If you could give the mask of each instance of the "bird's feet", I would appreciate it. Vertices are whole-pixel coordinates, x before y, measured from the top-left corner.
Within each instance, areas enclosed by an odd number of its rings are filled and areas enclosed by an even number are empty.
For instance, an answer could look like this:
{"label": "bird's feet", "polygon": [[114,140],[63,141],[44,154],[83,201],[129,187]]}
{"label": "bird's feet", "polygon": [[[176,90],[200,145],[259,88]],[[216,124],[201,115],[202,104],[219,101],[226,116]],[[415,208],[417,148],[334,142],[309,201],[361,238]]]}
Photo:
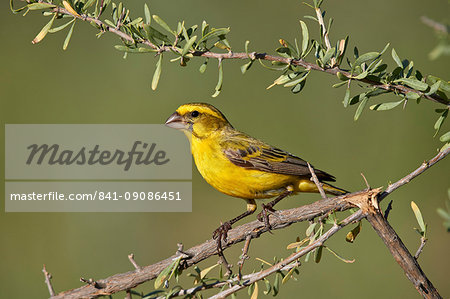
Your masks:
{"label": "bird's feet", "polygon": [[270,214],[274,214],[276,212],[275,208],[274,210],[272,206],[269,202],[269,204],[262,204],[262,211],[257,215],[257,219],[261,222],[264,222],[266,228],[267,228],[270,232],[271,228],[269,220],[269,216]]}
{"label": "bird's feet", "polygon": [[213,239],[216,240],[217,244],[217,247],[220,252],[222,251],[222,247],[221,244],[222,240],[226,243],[228,231],[232,228],[232,227],[230,222],[226,221],[217,228],[213,233]]}

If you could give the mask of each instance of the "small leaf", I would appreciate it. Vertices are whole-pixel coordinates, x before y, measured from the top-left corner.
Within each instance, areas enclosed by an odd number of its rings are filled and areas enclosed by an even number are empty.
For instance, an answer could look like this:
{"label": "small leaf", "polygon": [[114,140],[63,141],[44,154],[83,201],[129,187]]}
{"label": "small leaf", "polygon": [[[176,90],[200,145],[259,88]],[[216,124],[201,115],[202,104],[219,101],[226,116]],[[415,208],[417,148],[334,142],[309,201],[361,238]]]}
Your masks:
{"label": "small leaf", "polygon": [[29,10],[36,10],[47,9],[56,7],[56,5],[48,3],[30,3],[32,4],[28,4],[27,6]]}
{"label": "small leaf", "polygon": [[412,88],[420,91],[424,91],[428,88],[428,84],[424,82],[420,81],[416,79],[410,78],[401,78],[397,80],[394,82],[399,82],[403,83]]}
{"label": "small leaf", "polygon": [[360,232],[362,227],[362,223],[363,222],[359,221],[357,226],[350,231],[346,236],[346,241],[352,243],[353,243],[357,236]]}
{"label": "small leaf", "polygon": [[354,66],[353,69],[357,66],[358,66],[370,60],[372,60],[378,57],[379,55],[379,53],[377,52],[368,52],[358,57],[355,61],[353,65]]}
{"label": "small leaf", "polygon": [[420,210],[414,201],[411,201],[411,207],[414,213],[418,223],[422,232],[422,236],[424,234],[426,230],[426,226],[425,224]]}
{"label": "small leaf", "polygon": [[65,8],[68,12],[74,16],[81,18],[81,17],[72,7],[69,3],[70,2],[68,2],[64,0],[63,2],[62,0],[62,3]]}
{"label": "small leaf", "polygon": [[258,283],[256,282],[254,282],[254,289],[252,294],[250,298],[251,299],[257,299],[258,297]]}
{"label": "small leaf", "polygon": [[336,257],[340,260],[346,263],[354,263],[356,259],[350,260],[345,259],[339,255],[334,251],[329,248],[330,247],[325,246],[326,249],[330,252]]}
{"label": "small leaf", "polygon": [[206,70],[207,69],[208,59],[208,57],[201,66],[200,65],[199,72],[203,74]]}
{"label": "small leaf", "polygon": [[219,73],[218,80],[217,84],[215,88],[215,93],[211,96],[213,97],[217,97],[220,93],[222,88],[223,82],[223,68],[222,63],[223,62],[219,61],[219,68],[218,66]]}
{"label": "small leaf", "polygon": [[282,280],[282,284],[284,284],[288,282],[291,277],[292,277],[294,272],[296,269],[296,267],[292,267]]}
{"label": "small leaf", "polygon": [[333,84],[332,87],[334,88],[338,88],[345,85],[348,85],[348,82],[338,82],[340,83]]}
{"label": "small leaf", "polygon": [[442,125],[448,114],[449,110],[447,108],[441,115],[438,119],[434,125],[434,130],[435,128],[436,132],[434,136],[436,136],[440,129]]}
{"label": "small leaf", "polygon": [[410,100],[416,100],[420,98],[421,97],[420,94],[419,94],[415,92],[410,92],[406,93],[406,98]]}
{"label": "small leaf", "polygon": [[75,22],[73,22],[72,26],[71,26],[65,39],[63,45],[63,50],[66,50],[70,41],[73,31],[75,24]]}
{"label": "small leaf", "polygon": [[197,36],[194,36],[188,40],[183,48],[181,55],[181,56],[185,56],[190,50],[190,49],[194,43],[197,38]]}
{"label": "small leaf", "polygon": [[348,106],[350,97],[350,90],[351,89],[347,88],[344,96],[343,104],[345,108]]}
{"label": "small leaf", "polygon": [[149,8],[147,4],[145,2],[144,7],[144,12],[147,26],[148,25],[152,24],[151,23],[151,16]]}
{"label": "small leaf", "polygon": [[182,257],[182,256],[177,257],[179,258],[174,259],[172,263],[167,267],[164,270],[163,269],[155,280],[154,285],[155,289],[158,289],[164,282],[174,270],[175,266],[178,265]]}
{"label": "small leaf", "polygon": [[314,231],[314,230],[317,225],[316,221],[315,223],[310,224],[306,231],[306,236],[309,236],[307,237],[311,236],[311,235]]}
{"label": "small leaf", "polygon": [[314,259],[316,263],[319,263],[321,259],[323,250],[323,246],[321,246],[317,248],[315,252],[315,257]]}
{"label": "small leaf", "polygon": [[325,52],[323,59],[322,58],[322,62],[323,64],[327,64],[335,53],[336,49],[334,47],[329,49]]}
{"label": "small leaf", "polygon": [[58,27],[52,28],[47,32],[51,33],[55,33],[64,29],[76,20],[76,18],[73,18],[72,20]]}
{"label": "small leaf", "polygon": [[47,34],[51,27],[52,26],[57,14],[55,13],[52,18],[41,30],[36,37],[32,40],[32,44],[36,44],[40,42]]}
{"label": "small leaf", "polygon": [[306,83],[306,80],[304,80],[302,81],[296,85],[291,89],[291,92],[295,94],[301,92],[304,87]]}
{"label": "small leaf", "polygon": [[439,88],[441,84],[442,81],[438,81],[434,83],[430,88],[430,89],[426,94],[426,95],[430,95],[435,93]]}
{"label": "small leaf", "polygon": [[439,140],[442,142],[449,142],[450,140],[450,131],[447,132],[441,136]]}
{"label": "small leaf", "polygon": [[380,111],[390,110],[396,107],[401,104],[404,100],[402,98],[402,100],[395,102],[390,102],[382,103],[370,106],[370,108],[371,110]]}
{"label": "small leaf", "polygon": [[176,34],[168,25],[168,24],[157,15],[153,15],[153,19],[164,29],[168,32],[174,35],[176,35]]}
{"label": "small leaf", "polygon": [[340,72],[337,72],[336,74],[339,80],[344,81],[348,81],[349,79],[349,78]]}
{"label": "small leaf", "polygon": [[354,121],[357,121],[359,118],[367,103],[368,99],[368,97],[366,96],[364,96],[356,110],[354,117]]}
{"label": "small leaf", "polygon": [[198,42],[199,45],[202,41],[205,41],[211,39],[215,37],[218,37],[222,35],[225,35],[230,32],[230,29],[228,28],[219,28],[217,29],[215,28],[213,29],[203,36],[202,37]]}
{"label": "small leaf", "polygon": [[394,48],[393,48],[391,52],[393,60],[395,61],[398,66],[399,67],[403,69],[403,65],[400,58],[399,57],[396,52]]}
{"label": "small leaf", "polygon": [[127,46],[121,45],[117,45],[113,46],[118,50],[123,52],[132,53],[145,53],[156,52],[157,50],[149,48],[143,47],[131,48]]}
{"label": "small leaf", "polygon": [[300,23],[302,31],[302,40],[301,53],[301,57],[304,57],[306,52],[308,48],[309,42],[309,34],[308,29],[306,25],[303,21],[300,20]]}
{"label": "small leaf", "polygon": [[366,76],[367,78],[368,72],[369,71],[365,71],[363,72],[358,75],[353,77],[353,79],[360,80],[365,78]]}
{"label": "small leaf", "polygon": [[280,278],[281,274],[280,273],[276,273],[275,275],[275,279],[273,285],[273,296],[276,296],[278,294],[280,286],[280,281],[281,283]]}
{"label": "small leaf", "polygon": [[308,76],[310,71],[309,71],[305,73],[300,77],[301,78],[292,81],[285,84],[284,83],[284,87],[291,87],[300,83],[305,80],[306,80],[307,76]]}
{"label": "small leaf", "polygon": [[302,245],[309,241],[309,238],[306,238],[302,240],[297,242],[291,243],[288,245],[286,249],[288,249],[288,250],[301,247]]}
{"label": "small leaf", "polygon": [[251,65],[252,67],[253,61],[251,61],[245,64],[240,67],[242,74],[245,74],[248,69],[250,69]]}
{"label": "small leaf", "polygon": [[162,59],[163,55],[161,54],[160,53],[158,61],[156,64],[156,68],[153,77],[151,86],[152,90],[156,90],[161,74],[161,69]]}

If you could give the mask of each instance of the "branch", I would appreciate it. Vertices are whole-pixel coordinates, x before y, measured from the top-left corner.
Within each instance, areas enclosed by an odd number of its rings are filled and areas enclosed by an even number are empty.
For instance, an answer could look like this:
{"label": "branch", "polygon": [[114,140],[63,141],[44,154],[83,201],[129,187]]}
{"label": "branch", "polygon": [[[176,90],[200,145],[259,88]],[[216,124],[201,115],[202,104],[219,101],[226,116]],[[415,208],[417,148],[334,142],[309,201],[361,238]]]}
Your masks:
{"label": "branch", "polygon": [[51,280],[52,277],[50,273],[46,271],[46,267],[44,264],[42,271],[44,274],[45,278],[45,282],[48,288],[48,290],[50,294],[50,296],[55,296],[55,292],[52,285]]}
{"label": "branch", "polygon": [[396,261],[404,271],[406,275],[420,294],[425,298],[442,298],[436,289],[423,272],[417,261],[408,250],[398,235],[388,222],[378,210],[373,210],[372,213],[369,213],[366,218],[383,241]]}
{"label": "branch", "polygon": [[[391,83],[383,83],[368,77],[361,79],[357,79],[348,71],[338,67],[324,68],[316,64],[308,62],[302,59],[295,59],[271,55],[261,52],[246,53],[244,52],[237,53],[229,51],[228,53],[219,53],[208,51],[195,51],[191,50],[187,52],[195,56],[199,56],[209,58],[217,59],[221,61],[225,59],[250,59],[248,58],[270,61],[281,62],[287,65],[293,65],[302,67],[308,70],[313,70],[335,75],[338,73],[354,81],[359,81],[380,89],[405,95],[409,93],[415,93],[431,101],[445,105],[450,109],[450,101],[436,93],[428,94],[403,85]],[[156,45],[147,39],[141,39],[137,40],[131,35],[120,30],[120,27],[111,27],[97,18],[91,17],[86,14],[79,14],[74,11],[70,11],[62,7],[56,7],[51,9],[52,12],[67,15],[88,22],[92,22],[104,30],[117,35],[124,40],[133,43],[140,43],[146,45],[155,50],[160,54],[164,52],[171,52],[180,53],[180,49],[173,45],[164,45],[160,46]],[[323,33],[327,48],[331,47],[326,30]],[[43,3],[50,4],[47,1],[39,0],[38,3]]]}
{"label": "branch", "polygon": [[[97,285],[103,287],[97,288],[91,285],[86,285],[79,288],[60,293],[52,298],[77,298],[84,297],[95,298],[103,295],[107,295],[133,288],[145,282],[156,278],[160,272],[171,264],[177,255],[172,256],[152,265],[141,267],[141,271],[135,270],[114,275],[104,279],[96,280]],[[307,221],[333,211],[344,211],[355,206],[349,204],[348,200],[356,200],[361,197],[367,198],[373,190],[363,191],[318,201],[298,208],[277,211],[277,217],[270,215],[271,230],[275,230],[284,228],[296,222]],[[258,237],[262,234],[269,231],[262,222],[256,220],[237,227],[228,232],[228,240],[227,244],[223,244],[223,250],[230,247],[234,244],[245,241],[249,235],[252,239]],[[210,239],[204,243],[193,247],[184,251],[187,256],[183,261],[182,265],[184,269],[200,262],[214,255],[218,255],[216,240]]]}

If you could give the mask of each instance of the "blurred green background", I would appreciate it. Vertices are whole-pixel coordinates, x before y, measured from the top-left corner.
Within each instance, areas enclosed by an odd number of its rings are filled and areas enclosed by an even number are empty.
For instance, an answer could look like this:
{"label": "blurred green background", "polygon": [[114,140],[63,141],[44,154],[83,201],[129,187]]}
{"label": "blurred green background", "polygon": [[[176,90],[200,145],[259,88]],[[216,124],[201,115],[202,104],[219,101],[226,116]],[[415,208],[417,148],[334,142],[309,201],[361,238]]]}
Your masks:
{"label": "blurred green background", "polygon": [[[341,103],[345,89],[334,89],[330,86],[338,80],[332,76],[316,72],[311,75],[304,90],[295,96],[282,87],[265,89],[279,74],[262,68],[256,63],[246,75],[240,74],[241,61],[225,61],[224,89],[218,98],[211,98],[217,78],[216,61],[211,61],[205,75],[197,70],[203,59],[195,59],[185,69],[165,59],[158,91],[152,91],[150,86],[156,60],[152,55],[130,55],[126,60],[112,46],[119,43],[117,37],[107,33],[98,41],[93,27],[78,21],[68,51],[62,51],[63,33],[49,35],[37,46],[30,42],[48,20],[36,12],[24,17],[10,13],[7,1],[3,1],[0,12],[0,60],[0,110],[2,123],[54,123],[95,124],[162,123],[181,103],[202,101],[217,105],[235,127],[304,158],[338,177],[337,185],[351,191],[365,188],[360,172],[364,172],[372,187],[385,186],[412,171],[423,161],[434,156],[441,143],[433,137],[436,105],[423,100],[421,104],[410,103],[406,108],[383,112],[364,111],[359,121],[353,122],[354,106],[344,109]],[[97,279],[133,269],[126,256],[133,252],[139,265],[147,265],[168,257],[176,251],[176,243],[181,242],[188,248],[209,239],[220,221],[228,220],[245,210],[245,202],[217,193],[193,168],[193,213],[4,213],[3,195],[0,219],[0,293],[2,298],[46,298],[48,293],[41,270],[44,263],[53,275],[53,284],[57,292],[81,286],[80,277]],[[449,79],[449,57],[429,62],[427,55],[437,43],[434,33],[418,19],[423,15],[442,22],[448,15],[448,1],[386,1],[347,1],[326,1],[323,7],[335,20],[331,33],[331,43],[350,34],[350,51],[356,43],[361,53],[380,50],[390,41],[400,57],[414,60],[415,66],[424,73]],[[355,264],[345,264],[326,252],[318,265],[312,262],[302,264],[299,279],[283,286],[278,298],[313,297],[377,298],[420,297],[368,223],[364,223],[362,233],[353,245],[343,241],[348,230],[341,231],[326,244],[343,256],[356,259]],[[250,39],[250,50],[272,53],[281,37],[290,40],[301,35],[298,20],[312,11],[300,1],[246,1],[154,0],[148,3],[152,14],[157,14],[172,26],[184,19],[188,25],[199,24],[205,19],[214,27],[232,27],[229,40],[235,51],[242,50],[245,41]],[[448,194],[450,160],[446,159],[388,198],[394,200],[389,220],[412,252],[419,246],[419,235],[412,230],[417,224],[410,207],[411,199],[419,205],[429,229],[429,241],[419,259],[424,271],[445,298],[450,296],[450,260],[449,256],[450,240],[435,209],[443,206]],[[284,248],[298,236],[304,236],[307,224],[303,223],[264,236],[252,242],[246,272],[260,268],[254,257],[272,260],[273,256],[284,257],[291,253]],[[286,209],[319,200],[319,194],[300,194],[280,203],[279,208]],[[134,17],[143,15],[143,1],[126,1]],[[230,262],[235,264],[243,246],[235,246],[226,252]],[[308,19],[309,32],[317,37],[318,28]],[[392,96],[372,99],[372,103],[397,100]],[[212,265],[218,260],[213,257],[199,265],[203,268]],[[146,283],[137,289],[146,292],[153,288],[153,283]],[[238,298],[248,297],[246,291],[240,291]],[[385,59],[393,66],[389,53]],[[447,123],[441,132],[449,131]],[[114,298],[124,298],[123,292]]]}

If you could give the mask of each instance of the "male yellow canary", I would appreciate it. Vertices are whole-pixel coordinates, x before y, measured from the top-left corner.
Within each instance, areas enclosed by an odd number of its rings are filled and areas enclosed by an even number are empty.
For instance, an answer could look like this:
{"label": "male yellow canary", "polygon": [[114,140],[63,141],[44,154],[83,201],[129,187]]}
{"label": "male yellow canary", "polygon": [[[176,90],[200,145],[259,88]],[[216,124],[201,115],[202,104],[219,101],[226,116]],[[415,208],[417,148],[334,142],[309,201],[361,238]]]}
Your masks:
{"label": "male yellow canary", "polygon": [[[223,224],[214,232],[213,237],[218,239],[220,248],[220,239],[226,240],[227,232],[235,222],[253,213],[256,209],[255,199],[263,199],[278,196],[275,200],[263,206],[263,212],[257,217],[268,225],[267,210],[273,212],[273,206],[283,198],[288,195],[300,192],[319,192],[315,183],[310,180],[311,174],[306,161],[296,156],[251,137],[235,129],[218,109],[211,105],[203,103],[191,103],[180,106],[166,121],[167,126],[183,131],[190,141],[192,154],[196,165],[203,178],[217,190],[228,195],[244,199],[247,203],[247,211]],[[349,192],[326,183],[322,183],[324,191],[333,195],[341,195]],[[323,171],[316,169],[314,171],[320,181],[336,181],[333,176]]]}

